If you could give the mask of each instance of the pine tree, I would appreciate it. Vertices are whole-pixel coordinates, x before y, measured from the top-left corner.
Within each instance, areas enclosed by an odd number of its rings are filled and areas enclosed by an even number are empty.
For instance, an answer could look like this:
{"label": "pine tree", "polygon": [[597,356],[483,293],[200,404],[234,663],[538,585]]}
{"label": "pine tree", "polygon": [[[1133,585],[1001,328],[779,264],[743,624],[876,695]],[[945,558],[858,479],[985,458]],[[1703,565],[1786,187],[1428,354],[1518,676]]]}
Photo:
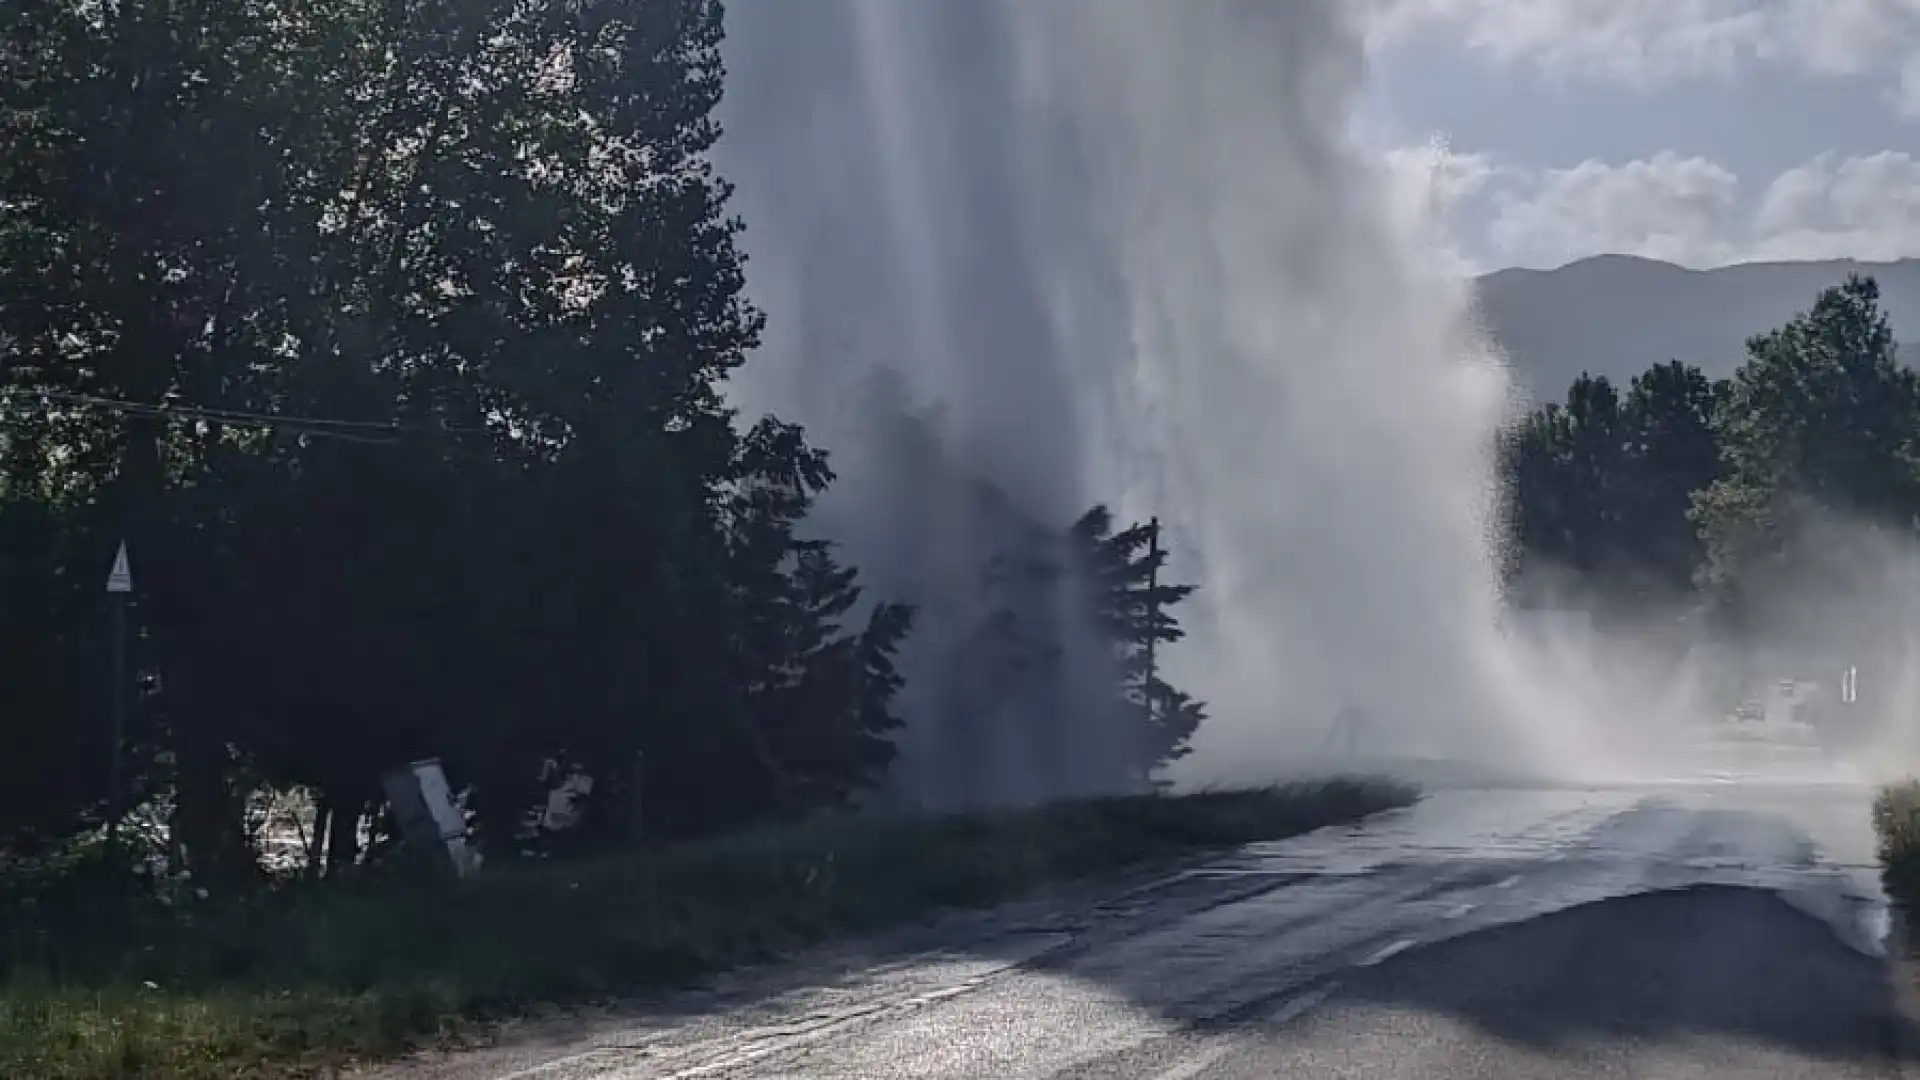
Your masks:
{"label": "pine tree", "polygon": [[759,786],[733,788],[732,797],[745,805],[762,804],[768,813],[789,815],[817,808],[843,806],[858,792],[876,785],[896,752],[889,735],[902,724],[891,709],[901,683],[893,660],[912,623],[911,609],[884,602],[870,607],[863,630],[850,632],[844,628],[863,600],[855,569],[839,565],[828,542],[799,535],[815,499],[834,478],[824,452],[808,446],[800,428],[768,418],[755,426],[743,439],[729,517],[729,579],[733,583],[735,683],[742,691],[735,720],[738,740],[752,755],[759,769]]}
{"label": "pine tree", "polygon": [[1144,729],[1134,767],[1142,778],[1190,752],[1189,741],[1206,715],[1203,704],[1164,680],[1158,662],[1161,647],[1174,644],[1185,636],[1172,609],[1196,590],[1194,586],[1162,583],[1160,577],[1169,555],[1161,545],[1158,519],[1114,532],[1111,512],[1102,504],[1089,510],[1069,530],[1073,545],[1088,569],[1099,624],[1119,657],[1122,681],[1120,692],[1127,706],[1122,715],[1135,717]]}

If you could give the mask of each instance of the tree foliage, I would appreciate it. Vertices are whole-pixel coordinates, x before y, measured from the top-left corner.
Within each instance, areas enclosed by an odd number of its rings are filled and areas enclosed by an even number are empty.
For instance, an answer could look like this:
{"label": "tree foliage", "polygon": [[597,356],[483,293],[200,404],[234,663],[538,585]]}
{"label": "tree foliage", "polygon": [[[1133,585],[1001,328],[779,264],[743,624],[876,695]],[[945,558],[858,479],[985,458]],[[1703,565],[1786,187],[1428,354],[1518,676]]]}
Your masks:
{"label": "tree foliage", "polygon": [[1725,475],[1698,495],[1693,514],[1708,544],[1706,573],[1738,615],[1750,614],[1755,594],[1784,576],[1805,577],[1824,556],[1808,532],[1823,519],[1844,518],[1863,525],[1910,531],[1920,508],[1920,472],[1916,472],[1916,439],[1920,439],[1920,378],[1896,359],[1893,335],[1878,305],[1878,287],[1869,279],[1855,277],[1822,293],[1810,310],[1784,326],[1748,341],[1749,360],[1733,375],[1717,414],[1717,434],[1726,467]]}
{"label": "tree foliage", "polygon": [[1160,580],[1168,555],[1160,543],[1160,522],[1136,523],[1115,533],[1111,512],[1102,504],[1089,510],[1070,529],[1071,542],[1085,573],[1093,600],[1095,623],[1115,650],[1122,674],[1120,715],[1142,727],[1133,744],[1138,747],[1134,764],[1144,776],[1190,752],[1189,740],[1205,716],[1203,705],[1167,682],[1156,660],[1162,647],[1174,644],[1184,637],[1173,608],[1195,591],[1192,585],[1169,584]]}
{"label": "tree foliage", "polygon": [[1551,403],[1524,418],[1507,436],[1506,454],[1519,573],[1545,564],[1571,573],[1586,587],[1615,594],[1654,594],[1686,589],[1700,557],[1699,541],[1686,516],[1693,492],[1711,483],[1721,470],[1713,427],[1714,388],[1697,368],[1674,361],[1655,365],[1634,379],[1623,397],[1606,378],[1583,375],[1570,386],[1565,404]]}
{"label": "tree foliage", "polygon": [[[244,874],[253,864],[246,806],[261,787],[311,790],[334,866],[353,863],[388,769],[435,754],[469,794],[484,839],[509,852],[557,776],[592,777],[574,841],[668,838],[848,807],[888,775],[903,717],[898,656],[916,621],[913,608],[868,595],[855,568],[807,528],[815,501],[834,479],[826,454],[777,417],[743,423],[724,402],[726,383],[760,341],[726,184],[710,165],[723,78],[719,0],[377,0],[190,0],[164,5],[21,0],[0,25],[0,451],[0,673],[9,751],[0,761],[0,843],[51,837],[97,816],[107,792],[105,567],[123,538],[133,556],[134,706],[123,755],[138,795],[156,797],[196,874]],[[1190,701],[1129,673],[1160,726],[1156,755],[1174,755],[1200,716]],[[1176,633],[1165,616],[1146,632],[1168,642]]]}
{"label": "tree foliage", "polygon": [[[710,0],[572,5],[397,3],[98,5],[32,0],[0,32],[9,83],[0,115],[0,330],[7,352],[6,616],[36,647],[5,658],[16,725],[97,731],[101,605],[95,573],[122,535],[134,554],[141,663],[156,690],[141,699],[139,737],[166,750],[180,839],[206,865],[238,850],[230,777],[238,762],[275,782],[312,785],[349,820],[379,801],[381,771],[427,753],[445,753],[507,828],[547,759],[591,771],[602,794],[591,823],[627,821],[618,801],[645,797],[664,829],[693,830],[842,799],[885,767],[894,650],[910,619],[882,603],[864,627],[842,623],[860,596],[852,572],[792,529],[830,473],[798,429],[772,421],[741,432],[722,402],[722,382],[756,344],[761,318],[747,302],[726,184],[707,165],[720,86],[720,6]],[[51,739],[70,776],[102,772],[99,739]]]}
{"label": "tree foliage", "polygon": [[1028,528],[1009,537],[986,559],[980,574],[980,601],[949,663],[956,670],[955,693],[941,703],[948,725],[963,737],[946,769],[958,786],[945,800],[963,805],[1006,799],[1024,800],[1147,790],[1155,783],[1162,768],[1188,753],[1188,741],[1206,714],[1202,705],[1166,681],[1155,651],[1184,637],[1175,609],[1194,588],[1159,580],[1168,554],[1157,542],[1158,522],[1140,523],[1116,531],[1110,509],[1098,504],[1064,529]]}
{"label": "tree foliage", "polygon": [[[1722,633],[1773,638],[1833,635],[1836,624],[1857,625],[1869,638],[1899,624],[1901,596],[1873,576],[1885,570],[1887,552],[1911,541],[1920,513],[1920,376],[1901,362],[1873,280],[1856,276],[1820,292],[1809,309],[1777,328],[1749,339],[1747,361],[1728,379],[1712,385],[1694,368],[1673,361],[1649,369],[1621,398],[1601,379],[1578,379],[1564,404],[1550,404],[1517,423],[1504,441],[1520,584],[1528,569],[1553,568],[1604,603],[1687,602],[1713,616]],[[1849,606],[1845,618],[1827,618],[1829,601]]]}

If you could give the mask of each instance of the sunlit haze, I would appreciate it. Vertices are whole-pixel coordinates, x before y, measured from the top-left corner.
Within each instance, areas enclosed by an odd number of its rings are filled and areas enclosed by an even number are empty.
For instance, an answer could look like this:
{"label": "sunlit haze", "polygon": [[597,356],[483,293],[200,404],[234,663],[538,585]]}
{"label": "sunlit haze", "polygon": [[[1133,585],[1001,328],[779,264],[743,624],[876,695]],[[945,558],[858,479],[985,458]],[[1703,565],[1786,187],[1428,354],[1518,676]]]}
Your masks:
{"label": "sunlit haze", "polygon": [[1582,701],[1515,657],[1498,629],[1492,563],[1496,493],[1489,455],[1509,398],[1499,364],[1469,333],[1464,286],[1436,257],[1422,194],[1349,140],[1365,77],[1364,33],[1345,4],[1142,3],[906,5],[881,2],[810,5],[804,15],[767,2],[734,10],[726,169],[737,179],[756,289],[773,327],[768,353],[743,391],[751,402],[792,412],[833,447],[848,480],[822,518],[878,583],[924,599],[938,560],[885,520],[887,487],[871,481],[877,422],[857,388],[876,371],[896,368],[915,404],[945,408],[951,454],[1040,514],[1062,523],[1095,498],[1168,523],[1174,572],[1200,584],[1192,635],[1167,661],[1214,709],[1182,774],[1194,779],[1299,768],[1342,709],[1359,709],[1400,754],[1552,768],[1595,764],[1579,720]]}

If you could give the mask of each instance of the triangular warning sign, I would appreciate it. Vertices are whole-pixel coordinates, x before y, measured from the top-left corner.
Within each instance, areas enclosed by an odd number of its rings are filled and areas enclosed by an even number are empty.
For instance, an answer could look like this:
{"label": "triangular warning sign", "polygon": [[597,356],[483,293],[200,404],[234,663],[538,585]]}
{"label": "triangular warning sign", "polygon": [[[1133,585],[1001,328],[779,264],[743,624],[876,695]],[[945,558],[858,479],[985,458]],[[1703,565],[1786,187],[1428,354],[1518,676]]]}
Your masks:
{"label": "triangular warning sign", "polygon": [[110,593],[130,593],[132,588],[130,566],[126,546],[123,540],[119,547],[106,584],[106,591]]}

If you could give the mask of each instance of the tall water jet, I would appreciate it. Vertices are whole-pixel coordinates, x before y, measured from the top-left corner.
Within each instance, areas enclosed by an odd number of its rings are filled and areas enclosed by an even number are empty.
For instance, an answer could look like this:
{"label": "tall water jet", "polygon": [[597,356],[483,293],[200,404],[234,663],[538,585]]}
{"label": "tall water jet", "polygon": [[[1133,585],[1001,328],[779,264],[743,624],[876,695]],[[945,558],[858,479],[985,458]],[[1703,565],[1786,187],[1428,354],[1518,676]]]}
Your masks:
{"label": "tall water jet", "polygon": [[[1576,730],[1497,629],[1491,448],[1508,400],[1505,379],[1466,330],[1463,285],[1424,270],[1381,170],[1350,144],[1348,123],[1364,78],[1363,13],[1342,0],[985,0],[941,5],[868,0],[739,0],[731,6],[723,170],[738,183],[753,292],[771,317],[768,346],[739,391],[747,409],[774,408],[804,422],[833,453],[844,479],[820,516],[880,590],[947,611],[917,644],[922,687],[934,685],[975,591],[967,554],[1025,521],[1063,524],[1098,499],[1130,518],[1164,520],[1176,576],[1200,583],[1189,640],[1167,657],[1177,681],[1213,704],[1186,770],[1197,777],[1301,768],[1342,709],[1369,716],[1375,753],[1539,766],[1563,757]],[[908,773],[929,784],[953,764],[936,736],[957,688],[944,687],[911,702]]]}

